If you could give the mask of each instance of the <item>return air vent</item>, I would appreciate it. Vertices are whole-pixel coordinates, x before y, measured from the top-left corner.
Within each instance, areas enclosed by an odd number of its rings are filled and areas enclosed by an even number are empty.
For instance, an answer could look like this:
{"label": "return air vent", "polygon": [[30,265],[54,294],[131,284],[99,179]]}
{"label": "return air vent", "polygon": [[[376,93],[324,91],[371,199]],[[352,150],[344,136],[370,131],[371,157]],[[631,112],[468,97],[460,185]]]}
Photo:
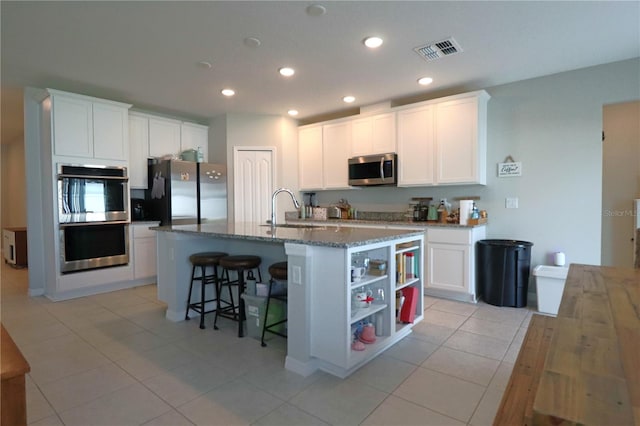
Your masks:
{"label": "return air vent", "polygon": [[421,57],[427,61],[432,61],[443,57],[448,56],[462,52],[462,48],[458,44],[452,37],[444,40],[413,48]]}

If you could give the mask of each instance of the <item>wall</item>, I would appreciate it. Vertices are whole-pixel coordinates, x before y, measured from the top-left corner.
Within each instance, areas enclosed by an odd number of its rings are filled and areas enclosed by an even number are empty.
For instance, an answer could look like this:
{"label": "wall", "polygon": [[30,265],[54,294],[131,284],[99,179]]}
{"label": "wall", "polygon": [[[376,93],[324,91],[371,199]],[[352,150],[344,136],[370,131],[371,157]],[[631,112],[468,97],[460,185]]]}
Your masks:
{"label": "wall", "polygon": [[[521,239],[533,242],[532,265],[547,263],[549,254],[560,249],[566,253],[568,263],[600,264],[601,253],[602,177],[602,105],[640,99],[640,58],[493,87],[486,89],[491,96],[488,112],[487,186],[420,188],[369,188],[346,191],[326,191],[318,194],[319,203],[328,204],[346,197],[357,209],[404,210],[411,197],[452,198],[456,196],[480,195],[479,208],[488,210],[490,223],[487,229],[487,238]],[[524,165],[522,177],[498,178],[496,168],[509,155]],[[505,209],[505,197],[519,197],[519,209]]]}
{"label": "wall", "polygon": [[635,231],[635,221],[633,215],[633,199],[640,197],[640,165],[638,159],[640,155],[640,101],[610,105],[606,105],[603,110],[603,126],[606,138],[603,144],[603,185],[602,190],[603,204],[602,227],[602,264],[610,266],[632,267]]}
{"label": "wall", "polygon": [[1,180],[2,184],[1,189],[1,199],[2,209],[1,216],[2,220],[1,224],[2,228],[11,227],[23,227],[27,225],[26,208],[26,193],[24,144],[22,138],[8,143],[1,144]]}

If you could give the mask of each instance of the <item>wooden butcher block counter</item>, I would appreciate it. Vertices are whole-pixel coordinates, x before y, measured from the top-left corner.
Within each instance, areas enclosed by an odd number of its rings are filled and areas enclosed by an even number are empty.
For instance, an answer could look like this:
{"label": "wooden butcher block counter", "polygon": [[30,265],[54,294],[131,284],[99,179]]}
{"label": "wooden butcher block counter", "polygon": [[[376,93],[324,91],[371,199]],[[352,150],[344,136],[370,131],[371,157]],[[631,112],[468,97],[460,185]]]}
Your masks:
{"label": "wooden butcher block counter", "polygon": [[640,425],[640,270],[582,265],[571,265],[558,315],[556,319],[554,332],[545,361],[533,408],[533,424]]}

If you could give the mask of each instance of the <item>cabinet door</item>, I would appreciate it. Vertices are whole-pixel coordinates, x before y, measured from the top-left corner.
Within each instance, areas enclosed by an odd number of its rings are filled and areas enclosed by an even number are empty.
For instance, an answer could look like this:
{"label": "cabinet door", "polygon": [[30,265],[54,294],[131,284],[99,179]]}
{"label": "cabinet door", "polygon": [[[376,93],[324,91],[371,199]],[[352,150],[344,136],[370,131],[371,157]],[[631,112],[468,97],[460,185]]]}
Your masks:
{"label": "cabinet door", "polygon": [[469,270],[470,246],[466,245],[435,243],[427,244],[428,255],[427,280],[426,287],[430,288],[447,290],[466,294],[469,293],[469,284],[470,274]]}
{"label": "cabinet door", "polygon": [[428,106],[419,108],[400,111],[397,115],[398,125],[398,186],[415,186],[430,185],[434,183],[434,106]]}
{"label": "cabinet door", "polygon": [[323,160],[322,137],[323,130],[321,125],[299,129],[299,182],[301,190],[312,189],[323,189]]}
{"label": "cabinet door", "polygon": [[396,152],[396,113],[387,113],[378,115],[372,117],[371,121],[372,125],[372,143],[371,154],[378,154]]}
{"label": "cabinet door", "polygon": [[181,132],[181,151],[189,149],[201,150],[204,162],[209,162],[208,155],[208,127],[190,123],[182,123]]}
{"label": "cabinet door", "polygon": [[161,157],[165,155],[176,155],[180,153],[181,124],[179,121],[153,117],[149,119],[149,155],[152,157]]}
{"label": "cabinet door", "polygon": [[52,98],[52,106],[54,154],[58,156],[93,157],[93,133],[92,102],[86,100],[69,97],[54,95]]}
{"label": "cabinet door", "polygon": [[479,183],[478,128],[478,103],[476,97],[446,102],[437,105],[436,116],[436,127],[437,183],[447,184],[456,183]]}
{"label": "cabinet door", "polygon": [[368,155],[372,153],[372,148],[373,130],[371,117],[367,117],[360,119],[356,119],[352,121],[352,156]]}
{"label": "cabinet door", "polygon": [[129,177],[130,187],[136,189],[148,189],[147,160],[149,156],[149,122],[148,118],[139,116],[131,115],[129,118],[129,146],[130,150],[129,161]]}
{"label": "cabinet door", "polygon": [[156,238],[139,238],[134,240],[134,279],[152,277],[156,275]]}
{"label": "cabinet door", "polygon": [[323,126],[323,164],[324,186],[327,189],[348,188],[348,161],[351,151],[351,122],[347,121]]}
{"label": "cabinet door", "polygon": [[93,102],[93,134],[94,158],[117,160],[126,161],[128,157],[128,113],[127,109],[116,105],[104,104]]}

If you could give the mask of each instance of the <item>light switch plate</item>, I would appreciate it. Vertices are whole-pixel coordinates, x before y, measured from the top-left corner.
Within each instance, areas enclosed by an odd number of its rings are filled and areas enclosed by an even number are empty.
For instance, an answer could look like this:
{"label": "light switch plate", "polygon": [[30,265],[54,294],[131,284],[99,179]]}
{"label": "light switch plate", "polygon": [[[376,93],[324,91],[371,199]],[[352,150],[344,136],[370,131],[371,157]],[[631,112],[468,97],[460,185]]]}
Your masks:
{"label": "light switch plate", "polygon": [[507,197],[505,200],[505,207],[509,209],[517,209],[518,207],[518,198],[516,197]]}
{"label": "light switch plate", "polygon": [[296,265],[292,266],[292,283],[295,284],[301,285],[301,267],[299,266],[294,266]]}

